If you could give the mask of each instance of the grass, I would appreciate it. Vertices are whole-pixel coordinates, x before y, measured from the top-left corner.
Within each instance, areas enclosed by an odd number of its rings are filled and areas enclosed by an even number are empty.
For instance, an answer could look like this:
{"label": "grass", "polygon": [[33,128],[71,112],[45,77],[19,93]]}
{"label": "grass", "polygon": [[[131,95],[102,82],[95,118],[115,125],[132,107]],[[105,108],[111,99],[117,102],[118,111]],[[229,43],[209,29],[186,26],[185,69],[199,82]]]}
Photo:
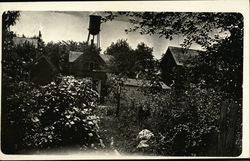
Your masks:
{"label": "grass", "polygon": [[114,149],[121,153],[126,154],[138,153],[137,152],[136,147],[139,143],[136,139],[136,137],[140,131],[141,130],[139,126],[140,125],[136,123],[136,116],[132,117],[130,115],[129,117],[127,111],[126,113],[126,108],[121,108],[120,114],[119,118],[115,116],[115,107],[109,106],[99,106],[97,110],[97,114],[100,118],[99,126],[100,128],[100,135],[106,148],[104,149],[109,150],[114,150]]}

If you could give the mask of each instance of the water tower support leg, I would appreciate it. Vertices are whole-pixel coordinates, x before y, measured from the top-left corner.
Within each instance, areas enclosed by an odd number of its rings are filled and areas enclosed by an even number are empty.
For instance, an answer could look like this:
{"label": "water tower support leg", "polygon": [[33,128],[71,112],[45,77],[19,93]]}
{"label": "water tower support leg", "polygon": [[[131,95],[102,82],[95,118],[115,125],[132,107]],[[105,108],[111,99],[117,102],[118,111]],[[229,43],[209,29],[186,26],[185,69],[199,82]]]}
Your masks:
{"label": "water tower support leg", "polygon": [[90,34],[91,33],[88,34],[87,43],[89,42]]}
{"label": "water tower support leg", "polygon": [[97,47],[100,48],[100,32],[97,36]]}

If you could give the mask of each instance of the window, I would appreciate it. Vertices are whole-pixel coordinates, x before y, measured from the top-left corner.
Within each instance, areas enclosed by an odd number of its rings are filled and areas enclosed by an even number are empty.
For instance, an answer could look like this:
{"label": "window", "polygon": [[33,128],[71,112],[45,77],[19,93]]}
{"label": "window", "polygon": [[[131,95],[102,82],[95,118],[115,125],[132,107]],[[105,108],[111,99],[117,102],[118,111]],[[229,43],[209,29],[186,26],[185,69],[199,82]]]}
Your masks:
{"label": "window", "polygon": [[88,65],[88,70],[91,71],[94,69],[94,63],[93,62],[89,62]]}

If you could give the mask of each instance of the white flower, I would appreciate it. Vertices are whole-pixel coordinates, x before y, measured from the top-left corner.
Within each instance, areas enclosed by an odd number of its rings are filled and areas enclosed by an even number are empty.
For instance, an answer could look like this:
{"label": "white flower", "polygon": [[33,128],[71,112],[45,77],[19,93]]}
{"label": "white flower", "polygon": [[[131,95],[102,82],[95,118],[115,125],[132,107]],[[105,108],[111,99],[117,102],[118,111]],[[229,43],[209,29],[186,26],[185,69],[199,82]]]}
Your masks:
{"label": "white flower", "polygon": [[137,137],[138,138],[141,140],[148,140],[152,137],[154,137],[154,134],[150,131],[146,129],[145,129],[140,132],[139,133]]}
{"label": "white flower", "polygon": [[147,144],[147,140],[141,140],[137,147],[138,148],[145,148],[150,146]]}

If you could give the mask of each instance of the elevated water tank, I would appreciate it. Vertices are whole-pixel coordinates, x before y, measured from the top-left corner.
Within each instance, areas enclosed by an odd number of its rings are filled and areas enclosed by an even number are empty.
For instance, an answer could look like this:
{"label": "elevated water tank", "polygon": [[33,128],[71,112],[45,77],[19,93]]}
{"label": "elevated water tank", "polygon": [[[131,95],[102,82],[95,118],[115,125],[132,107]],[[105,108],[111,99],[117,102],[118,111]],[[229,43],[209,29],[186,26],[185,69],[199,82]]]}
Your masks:
{"label": "elevated water tank", "polygon": [[92,35],[98,35],[100,31],[101,17],[102,16],[94,15],[90,15],[89,28],[89,33]]}

